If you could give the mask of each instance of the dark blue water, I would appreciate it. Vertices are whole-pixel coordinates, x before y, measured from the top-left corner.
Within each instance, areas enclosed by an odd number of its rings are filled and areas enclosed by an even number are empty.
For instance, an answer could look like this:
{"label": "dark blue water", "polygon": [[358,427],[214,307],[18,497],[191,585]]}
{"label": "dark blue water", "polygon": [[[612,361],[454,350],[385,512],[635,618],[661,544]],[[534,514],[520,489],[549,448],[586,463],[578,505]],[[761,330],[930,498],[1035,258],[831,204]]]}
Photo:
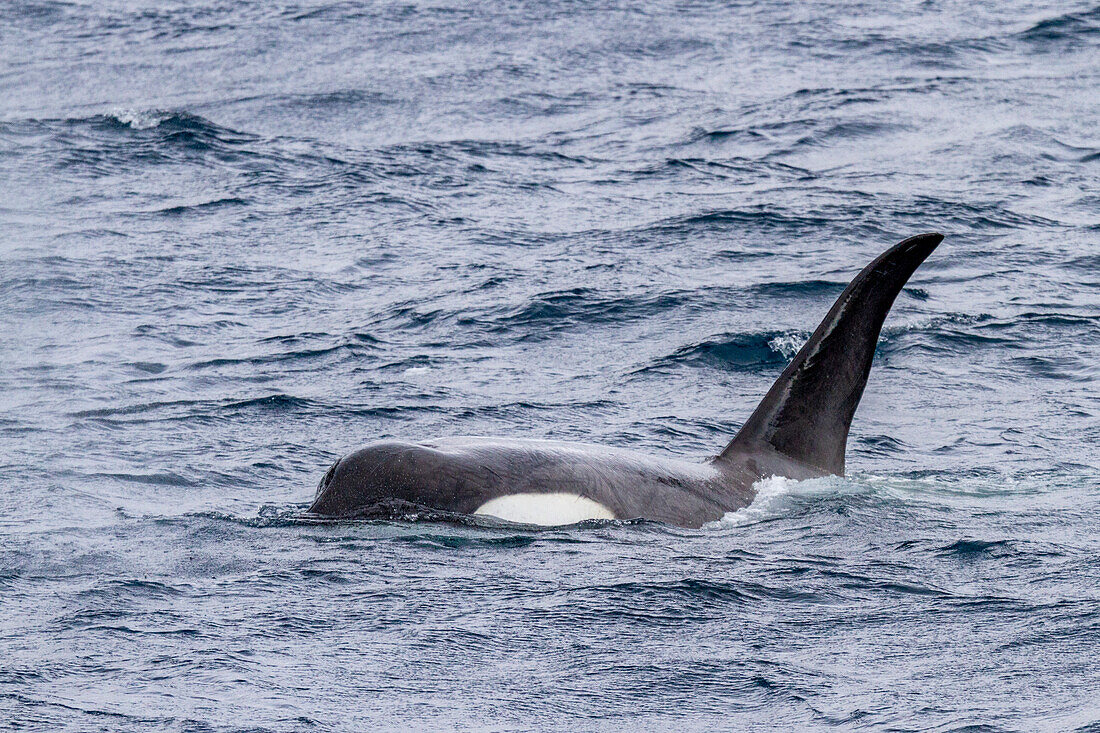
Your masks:
{"label": "dark blue water", "polygon": [[[271,731],[471,728],[497,730],[856,729],[970,731],[1100,730],[1100,93],[1100,9],[1093,2],[755,3],[532,3],[12,2],[0,6],[0,721],[11,730]],[[889,244],[927,229],[949,236],[896,301],[848,447],[849,478],[765,483],[755,505],[701,531],[630,522],[545,530],[424,523],[311,523],[298,518],[331,460],[374,439],[473,434],[581,440],[702,459],[724,446],[850,277]]]}

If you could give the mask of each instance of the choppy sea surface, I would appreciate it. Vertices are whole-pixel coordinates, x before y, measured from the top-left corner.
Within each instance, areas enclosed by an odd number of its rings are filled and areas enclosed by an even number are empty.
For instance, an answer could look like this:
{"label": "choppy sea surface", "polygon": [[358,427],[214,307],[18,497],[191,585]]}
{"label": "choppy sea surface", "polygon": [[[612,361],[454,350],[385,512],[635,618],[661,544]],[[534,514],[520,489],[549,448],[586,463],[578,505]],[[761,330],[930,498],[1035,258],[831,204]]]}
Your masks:
{"label": "choppy sea surface", "polygon": [[[212,731],[849,729],[967,731],[1100,731],[1100,7],[1090,2],[533,2],[9,1],[0,6],[0,724],[6,730]],[[699,531],[631,521],[551,529],[416,522],[310,522],[299,517],[330,462],[371,440],[473,434],[589,441],[704,460],[728,441],[852,275],[888,245],[929,229],[948,236],[896,301],[848,445],[848,478],[763,482],[755,504]]]}

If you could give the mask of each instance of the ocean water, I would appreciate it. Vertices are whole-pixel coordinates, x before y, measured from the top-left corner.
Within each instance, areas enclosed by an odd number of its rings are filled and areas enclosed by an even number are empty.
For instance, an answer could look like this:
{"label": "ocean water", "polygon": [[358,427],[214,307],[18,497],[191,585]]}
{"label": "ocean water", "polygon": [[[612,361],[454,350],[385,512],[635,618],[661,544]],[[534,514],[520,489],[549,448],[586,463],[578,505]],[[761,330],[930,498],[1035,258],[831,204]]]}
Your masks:
{"label": "ocean water", "polygon": [[[25,731],[690,730],[1099,731],[1100,706],[1100,7],[1091,2],[509,2],[8,1],[0,11],[0,728]],[[704,460],[727,442],[852,275],[898,239],[932,229],[948,236],[896,301],[848,445],[848,478],[762,482],[754,505],[698,531],[632,521],[550,529],[427,522],[310,522],[300,516],[331,461],[371,440],[472,434],[582,440]]]}

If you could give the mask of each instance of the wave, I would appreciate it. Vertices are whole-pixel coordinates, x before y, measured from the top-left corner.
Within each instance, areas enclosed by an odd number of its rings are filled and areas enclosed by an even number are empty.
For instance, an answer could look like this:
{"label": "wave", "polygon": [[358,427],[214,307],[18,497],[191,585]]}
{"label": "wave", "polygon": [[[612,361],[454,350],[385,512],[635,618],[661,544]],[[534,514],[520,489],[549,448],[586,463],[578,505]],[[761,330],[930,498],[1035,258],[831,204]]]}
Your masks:
{"label": "wave", "polygon": [[1018,38],[1042,47],[1056,44],[1061,45],[1067,42],[1083,41],[1100,34],[1100,6],[1088,10],[1067,13],[1040,21],[1018,34]]}
{"label": "wave", "polygon": [[[26,119],[0,123],[0,130],[25,143],[24,152],[42,160],[66,180],[83,177],[95,178],[134,171],[148,177],[152,166],[178,164],[198,165],[202,167],[254,165],[272,155],[261,137],[219,125],[203,117],[182,111],[150,110],[121,110],[87,117],[69,118]],[[43,133],[52,140],[46,148],[38,144]]]}
{"label": "wave", "polygon": [[655,359],[632,373],[641,374],[653,371],[661,372],[680,365],[694,365],[741,371],[753,371],[766,367],[784,364],[795,354],[805,340],[805,336],[799,332],[774,332],[764,332],[720,335],[679,348],[671,354]]}
{"label": "wave", "polygon": [[[138,424],[180,420],[200,422],[204,420],[223,419],[242,412],[269,411],[279,413],[323,412],[332,406],[314,400],[279,393],[247,399],[185,399],[158,401],[80,410],[67,413],[71,418],[96,420],[105,423],[121,423]],[[117,476],[139,481],[140,478],[120,475]],[[160,481],[149,480],[154,484]]]}
{"label": "wave", "polygon": [[137,130],[151,129],[173,120],[190,124],[195,122],[206,123],[200,118],[176,112],[161,110],[147,110],[121,109],[106,114],[104,118],[115,121],[122,125]]}
{"label": "wave", "polygon": [[807,279],[808,280],[767,282],[747,286],[746,291],[760,297],[767,298],[812,298],[816,299],[835,298],[842,292],[847,283],[829,281],[825,280]]}
{"label": "wave", "polygon": [[492,318],[488,330],[492,332],[508,332],[533,326],[539,326],[539,332],[545,333],[580,324],[620,323],[633,320],[649,318],[692,302],[695,295],[694,291],[674,291],[652,295],[629,295],[611,296],[591,288],[578,287],[567,290],[539,294],[522,306]]}
{"label": "wave", "polygon": [[751,231],[797,231],[822,227],[830,223],[829,218],[808,213],[797,213],[766,204],[760,204],[749,208],[729,209],[718,209],[705,212],[671,217],[643,227],[645,232],[657,234],[667,232],[683,233],[701,230],[712,231],[722,231],[736,227],[738,232]]}
{"label": "wave", "polygon": [[[1095,322],[1096,318],[1048,314],[1024,314],[1018,319],[996,319],[989,315],[954,314],[907,325],[885,327],[876,348],[876,356],[887,358],[912,351],[926,351],[944,354],[967,353],[982,347],[1019,350],[1028,348],[1024,339],[1032,338],[1037,325],[1077,332],[1081,325]],[[680,365],[695,365],[738,371],[755,371],[784,365],[792,359],[810,335],[810,331],[797,330],[721,334],[681,347],[671,353],[657,358],[632,372],[638,374],[654,371],[661,372]],[[748,288],[782,296],[820,298],[833,295],[841,286],[825,281],[811,281],[804,283],[780,283]]]}

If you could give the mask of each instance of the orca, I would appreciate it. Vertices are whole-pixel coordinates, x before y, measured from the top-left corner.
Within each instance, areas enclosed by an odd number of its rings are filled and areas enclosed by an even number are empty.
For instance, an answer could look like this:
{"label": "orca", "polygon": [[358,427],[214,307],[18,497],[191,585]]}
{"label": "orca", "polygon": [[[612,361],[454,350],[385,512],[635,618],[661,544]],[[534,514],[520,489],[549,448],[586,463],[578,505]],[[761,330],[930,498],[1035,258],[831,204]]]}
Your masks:
{"label": "orca", "polygon": [[930,233],[907,238],[875,259],[853,279],[732,440],[718,455],[699,463],[616,448],[570,442],[474,437],[444,438],[414,442],[388,440],[371,444],[338,460],[321,479],[308,515],[326,518],[402,517],[412,509],[452,515],[485,515],[510,522],[540,525],[566,525],[594,519],[646,519],[684,527],[699,527],[753,502],[755,482],[773,475],[798,480],[844,473],[846,443],[851,421],[863,393],[883,322],[902,286],[943,239],[942,234]]}

